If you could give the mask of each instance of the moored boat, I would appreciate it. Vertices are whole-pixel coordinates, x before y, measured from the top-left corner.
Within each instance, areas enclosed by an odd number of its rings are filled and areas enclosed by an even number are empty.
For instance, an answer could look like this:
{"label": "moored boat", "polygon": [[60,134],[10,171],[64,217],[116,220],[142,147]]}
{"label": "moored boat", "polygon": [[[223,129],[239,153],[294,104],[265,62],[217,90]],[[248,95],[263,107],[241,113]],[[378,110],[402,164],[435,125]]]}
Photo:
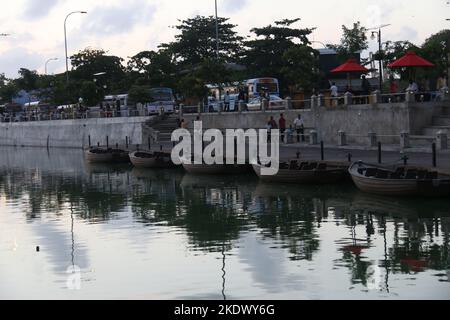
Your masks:
{"label": "moored boat", "polygon": [[253,166],[253,169],[261,180],[267,182],[289,183],[304,184],[331,184],[343,181],[348,179],[348,165],[339,162],[323,161],[310,161],[300,162],[297,160],[293,160],[288,163],[284,162],[280,163],[280,167],[278,173],[274,175],[262,175],[261,171],[264,167],[258,164]]}
{"label": "moored boat", "polygon": [[392,196],[436,196],[450,195],[450,175],[440,173],[434,170],[429,170],[425,168],[410,166],[396,166],[388,167],[360,162],[356,162],[350,167],[349,172],[356,186],[363,192],[381,195]]}
{"label": "moored boat", "polygon": [[90,148],[85,151],[85,156],[87,161],[93,163],[123,163],[129,161],[129,156],[127,151],[119,149],[103,148],[96,147],[94,148]]}
{"label": "moored boat", "polygon": [[171,154],[163,152],[154,152],[137,151],[130,153],[129,157],[131,162],[135,167],[140,168],[170,168],[175,166],[171,159]]}

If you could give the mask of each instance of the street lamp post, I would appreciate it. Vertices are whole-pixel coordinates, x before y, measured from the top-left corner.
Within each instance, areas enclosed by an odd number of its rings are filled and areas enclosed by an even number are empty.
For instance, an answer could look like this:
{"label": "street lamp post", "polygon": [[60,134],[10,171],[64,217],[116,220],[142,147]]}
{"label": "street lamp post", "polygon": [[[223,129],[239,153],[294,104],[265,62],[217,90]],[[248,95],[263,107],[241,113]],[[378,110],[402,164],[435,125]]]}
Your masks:
{"label": "street lamp post", "polygon": [[87,14],[87,12],[85,11],[76,11],[69,13],[66,17],[64,21],[64,28],[65,46],[65,53],[66,71],[66,78],[67,84],[69,81],[68,58],[68,54],[67,37],[67,30],[66,23],[67,25],[67,20],[71,15],[79,13],[82,14]]}
{"label": "street lamp post", "polygon": [[390,24],[386,24],[375,28],[368,29],[369,31],[378,29],[378,32],[374,31],[372,33],[372,38],[373,40],[376,34],[377,34],[379,46],[379,53],[378,51],[379,57],[379,80],[380,92],[384,91],[383,90],[383,66],[382,47],[382,28],[384,28],[390,26]]}
{"label": "street lamp post", "polygon": [[56,61],[60,59],[57,58],[51,58],[47,60],[45,64],[45,75],[49,74],[48,73],[47,71],[48,69],[48,63],[52,61]]}

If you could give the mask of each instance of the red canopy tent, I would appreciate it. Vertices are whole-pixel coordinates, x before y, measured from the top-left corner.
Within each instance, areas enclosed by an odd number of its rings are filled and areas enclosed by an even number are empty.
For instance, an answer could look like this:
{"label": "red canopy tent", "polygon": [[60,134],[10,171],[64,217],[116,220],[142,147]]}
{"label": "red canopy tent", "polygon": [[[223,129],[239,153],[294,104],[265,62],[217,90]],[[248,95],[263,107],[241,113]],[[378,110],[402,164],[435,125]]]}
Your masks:
{"label": "red canopy tent", "polygon": [[368,69],[360,65],[356,60],[357,59],[348,59],[347,62],[336,68],[332,70],[331,69],[331,73],[347,73],[347,75],[350,88],[351,86],[351,82],[350,73],[368,73],[369,71]]}
{"label": "red canopy tent", "polygon": [[411,67],[434,67],[434,64],[419,56],[413,51],[409,51],[406,55],[400,58],[387,66],[390,68],[394,68]]}

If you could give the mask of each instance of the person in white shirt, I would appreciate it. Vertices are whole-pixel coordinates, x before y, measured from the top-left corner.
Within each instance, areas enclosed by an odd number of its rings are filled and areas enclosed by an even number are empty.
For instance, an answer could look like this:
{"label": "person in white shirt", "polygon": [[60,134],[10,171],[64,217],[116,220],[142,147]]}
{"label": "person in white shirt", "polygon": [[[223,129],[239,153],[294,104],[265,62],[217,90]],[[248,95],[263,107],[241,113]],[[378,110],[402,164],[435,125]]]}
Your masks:
{"label": "person in white shirt", "polygon": [[301,142],[300,141],[300,137],[302,139],[301,141],[304,142],[305,142],[304,128],[304,121],[301,115],[298,115],[298,118],[296,118],[293,124],[295,129],[297,132],[297,142]]}
{"label": "person in white shirt", "polygon": [[338,87],[337,87],[335,82],[333,82],[331,88],[330,87],[331,92],[331,96],[334,97],[338,97]]}
{"label": "person in white shirt", "polygon": [[408,87],[406,90],[407,92],[418,93],[419,89],[418,91],[418,86],[416,82],[412,80],[411,79]]}

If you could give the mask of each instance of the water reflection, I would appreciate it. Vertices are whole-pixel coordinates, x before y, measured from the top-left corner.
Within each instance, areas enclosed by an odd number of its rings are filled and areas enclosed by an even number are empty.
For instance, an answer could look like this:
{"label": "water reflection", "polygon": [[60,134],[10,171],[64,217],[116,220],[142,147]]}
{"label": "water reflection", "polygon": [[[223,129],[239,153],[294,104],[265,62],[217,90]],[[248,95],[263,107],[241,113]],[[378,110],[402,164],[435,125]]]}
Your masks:
{"label": "water reflection", "polygon": [[[0,216],[0,221],[22,228],[21,222],[32,226],[33,235],[29,238],[48,249],[47,263],[56,275],[64,273],[69,263],[85,271],[95,269],[98,258],[105,256],[92,241],[105,239],[121,248],[126,241],[129,249],[118,252],[138,266],[148,260],[147,273],[170,279],[180,277],[162,265],[157,270],[158,259],[148,252],[164,252],[164,248],[156,248],[154,242],[165,240],[168,249],[179,253],[166,256],[173,263],[197,263],[197,269],[208,266],[209,274],[186,273],[180,283],[171,283],[169,288],[143,285],[139,292],[165,293],[166,297],[226,299],[230,298],[279,297],[283,298],[362,297],[375,293],[377,297],[414,297],[427,298],[432,291],[436,297],[449,298],[449,246],[450,212],[449,200],[391,199],[362,194],[350,185],[331,187],[296,187],[260,183],[255,176],[198,176],[186,174],[181,170],[165,170],[155,171],[134,169],[127,165],[107,166],[85,164],[79,151],[62,152],[22,149],[9,149],[0,153],[0,197],[5,199]],[[106,293],[95,286],[91,290],[92,297]],[[90,281],[99,282],[109,274],[98,274]],[[137,291],[136,285],[130,284],[125,292]],[[0,244],[0,259],[6,253]],[[210,278],[217,277],[216,290]],[[132,275],[122,273],[124,280]],[[421,291],[425,281],[427,290]],[[142,270],[138,277],[144,277]],[[10,241],[1,237],[2,242]]]}

